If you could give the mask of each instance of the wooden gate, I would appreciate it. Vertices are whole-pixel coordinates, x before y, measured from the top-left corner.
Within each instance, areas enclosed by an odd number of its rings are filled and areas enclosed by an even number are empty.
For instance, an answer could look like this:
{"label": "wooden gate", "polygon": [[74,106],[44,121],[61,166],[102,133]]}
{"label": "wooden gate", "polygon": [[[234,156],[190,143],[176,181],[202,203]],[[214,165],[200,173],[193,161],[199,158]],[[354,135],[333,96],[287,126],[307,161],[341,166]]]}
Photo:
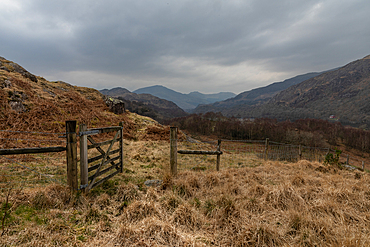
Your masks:
{"label": "wooden gate", "polygon": [[[122,122],[120,126],[114,127],[87,129],[87,125],[83,124],[79,126],[80,146],[80,176],[81,182],[80,189],[87,192],[96,186],[111,178],[117,174],[123,172],[123,133]],[[91,136],[110,132],[115,132],[113,139],[100,142],[95,141]],[[88,150],[92,149],[96,149],[99,153],[97,156],[89,157]],[[101,147],[107,146],[109,147],[105,150]],[[118,147],[114,147],[116,143],[119,143]],[[105,178],[101,176],[105,174]]]}

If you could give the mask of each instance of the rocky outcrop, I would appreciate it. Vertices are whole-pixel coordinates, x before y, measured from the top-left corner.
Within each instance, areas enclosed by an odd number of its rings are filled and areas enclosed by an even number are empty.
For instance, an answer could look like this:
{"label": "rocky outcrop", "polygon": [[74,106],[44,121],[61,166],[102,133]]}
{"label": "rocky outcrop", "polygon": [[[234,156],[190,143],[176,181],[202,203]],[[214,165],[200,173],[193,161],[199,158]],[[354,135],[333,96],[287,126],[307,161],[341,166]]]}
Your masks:
{"label": "rocky outcrop", "polygon": [[104,96],[104,100],[106,104],[110,109],[110,111],[111,111],[116,114],[123,114],[125,111],[125,103],[122,101],[118,99],[106,96]]}
{"label": "rocky outcrop", "polygon": [[20,91],[8,91],[8,101],[9,105],[12,109],[13,110],[19,113],[27,111],[27,109],[24,104],[24,101],[27,100],[28,96],[24,93]]}
{"label": "rocky outcrop", "polygon": [[24,77],[30,79],[31,81],[36,82],[38,81],[36,76],[32,74],[19,65],[15,63],[9,61],[2,57],[0,57],[0,70],[4,70],[10,72],[15,72],[20,74]]}

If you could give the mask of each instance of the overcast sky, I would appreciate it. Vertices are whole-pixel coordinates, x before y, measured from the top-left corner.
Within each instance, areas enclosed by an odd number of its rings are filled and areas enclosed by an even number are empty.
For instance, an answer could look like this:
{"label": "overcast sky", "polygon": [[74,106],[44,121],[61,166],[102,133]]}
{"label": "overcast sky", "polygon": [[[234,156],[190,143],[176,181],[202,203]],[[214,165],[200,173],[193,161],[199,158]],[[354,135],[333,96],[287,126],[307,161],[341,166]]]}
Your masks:
{"label": "overcast sky", "polygon": [[0,55],[21,65],[32,73],[50,80],[62,80],[75,85],[91,87],[98,89],[118,87],[124,87],[131,91],[143,87],[155,85],[162,85],[184,93],[199,91],[203,93],[211,93],[223,91],[238,93],[308,72],[317,72],[341,66],[370,54],[370,0],[160,0],[6,0],[0,0]]}

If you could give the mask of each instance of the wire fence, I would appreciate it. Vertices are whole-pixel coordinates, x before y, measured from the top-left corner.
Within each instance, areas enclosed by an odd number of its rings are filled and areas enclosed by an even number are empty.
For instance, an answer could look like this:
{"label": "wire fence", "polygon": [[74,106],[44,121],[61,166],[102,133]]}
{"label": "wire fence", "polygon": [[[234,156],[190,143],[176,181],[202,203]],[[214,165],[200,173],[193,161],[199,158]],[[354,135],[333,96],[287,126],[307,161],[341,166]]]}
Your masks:
{"label": "wire fence", "polygon": [[[269,141],[267,145],[266,140],[230,140],[222,139],[221,150],[223,153],[221,156],[221,169],[233,167],[253,167],[261,164],[263,160],[267,159],[268,160],[294,162],[301,160],[315,161],[323,163],[327,154],[330,153],[335,154],[335,150],[327,148],[310,147],[299,145],[293,145]],[[213,155],[190,155],[178,154],[178,169],[181,170],[187,169],[198,170],[214,170],[216,167],[216,157]],[[193,150],[215,151],[217,147],[217,141],[199,141],[188,137],[184,140],[178,142],[178,149]],[[357,168],[366,169],[366,162],[362,159],[343,153],[340,156],[339,163],[353,169]]]}
{"label": "wire fence", "polygon": [[[54,183],[66,184],[67,180],[66,171],[66,151],[55,153],[26,154],[8,155],[0,155],[0,191],[2,192],[11,188],[34,188]],[[66,133],[37,132],[23,131],[0,130],[0,149],[6,149],[10,150],[27,147],[28,148],[36,148],[53,146],[57,145],[62,146],[66,144],[65,138],[59,138]]]}
{"label": "wire fence", "polygon": [[[212,155],[191,155],[177,154],[177,165],[178,163],[177,170],[206,170],[215,169],[216,157]],[[177,146],[178,150],[193,150],[212,151],[216,149],[217,145],[217,141],[215,142],[200,141],[187,137],[186,140],[179,141]]]}
{"label": "wire fence", "polygon": [[[0,155],[0,192],[13,188],[34,188],[53,183],[67,184],[66,151],[55,153],[8,155]],[[266,140],[223,140],[221,146],[222,155],[221,156],[221,169],[234,167],[257,166],[263,162],[263,159],[283,161],[296,162],[302,159],[313,161],[324,162],[325,156],[329,153],[335,154],[335,150],[322,148],[291,145],[270,141],[267,146]],[[65,133],[36,132],[24,131],[16,131],[0,130],[0,149],[14,149],[28,147],[48,147],[52,145],[66,145]],[[194,155],[178,154],[178,170],[216,170],[216,155]],[[218,145],[217,141],[200,141],[188,137],[182,141],[178,141],[178,150],[184,150],[215,151]],[[366,169],[366,165],[363,159],[342,152],[339,162],[346,165]]]}

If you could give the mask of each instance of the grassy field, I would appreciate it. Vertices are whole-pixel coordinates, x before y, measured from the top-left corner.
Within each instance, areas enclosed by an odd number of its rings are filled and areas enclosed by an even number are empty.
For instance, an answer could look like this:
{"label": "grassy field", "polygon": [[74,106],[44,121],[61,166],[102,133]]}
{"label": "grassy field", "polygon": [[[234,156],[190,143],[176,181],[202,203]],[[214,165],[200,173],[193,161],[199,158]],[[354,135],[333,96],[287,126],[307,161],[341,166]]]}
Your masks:
{"label": "grassy field", "polygon": [[[317,162],[300,161],[296,163],[264,161],[252,155],[247,156],[239,154],[221,156],[221,172],[215,172],[215,156],[179,156],[179,175],[175,177],[168,176],[169,152],[169,143],[165,141],[125,141],[125,163],[124,172],[93,190],[87,195],[71,193],[65,186],[53,184],[38,188],[25,188],[2,192],[0,218],[2,222],[0,245],[5,246],[369,246],[370,214],[370,201],[369,176],[366,172],[342,170],[337,167],[323,165]],[[163,179],[162,185],[157,187],[146,187],[143,182],[151,179]],[[202,170],[190,168],[204,166]]]}

